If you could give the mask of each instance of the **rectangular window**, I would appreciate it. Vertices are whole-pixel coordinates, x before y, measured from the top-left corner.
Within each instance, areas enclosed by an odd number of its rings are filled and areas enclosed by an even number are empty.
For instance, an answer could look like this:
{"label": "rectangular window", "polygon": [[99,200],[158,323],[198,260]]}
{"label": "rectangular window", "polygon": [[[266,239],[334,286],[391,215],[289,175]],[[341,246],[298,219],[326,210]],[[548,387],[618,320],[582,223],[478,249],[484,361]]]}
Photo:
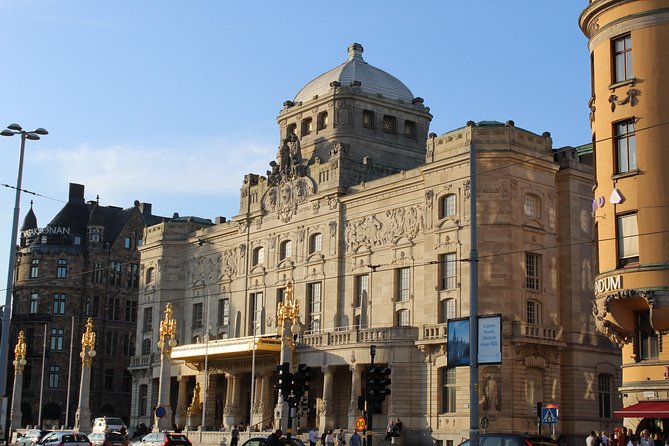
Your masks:
{"label": "rectangular window", "polygon": [[192,313],[192,329],[201,329],[203,326],[203,303],[194,303]]}
{"label": "rectangular window", "polygon": [[399,326],[409,326],[410,324],[410,314],[408,309],[402,309],[397,312],[396,325]]}
{"label": "rectangular window", "polygon": [[143,317],[143,332],[146,333],[152,331],[152,308],[148,307],[150,308],[144,308]]}
{"label": "rectangular window", "polygon": [[30,273],[29,277],[32,279],[38,277],[39,273],[39,260],[37,259],[32,259],[30,263]]}
{"label": "rectangular window", "polygon": [[114,390],[113,389],[114,373],[114,369],[106,369],[105,372],[104,385],[104,389],[108,391]]}
{"label": "rectangular window", "polygon": [[404,126],[404,136],[408,138],[414,138],[415,136],[416,126],[415,122],[411,121],[405,121]]}
{"label": "rectangular window", "polygon": [[363,128],[374,129],[375,125],[374,124],[375,117],[374,116],[374,112],[369,110],[363,110],[362,115],[362,122]]}
{"label": "rectangular window", "polygon": [[62,351],[63,349],[64,329],[52,328],[51,330],[50,351]]}
{"label": "rectangular window", "polygon": [[32,314],[36,314],[38,313],[39,305],[39,297],[38,293],[32,293],[30,296],[30,302],[29,313]]}
{"label": "rectangular window", "polygon": [[120,320],[121,308],[121,304],[120,299],[110,299],[109,302],[109,318],[112,320],[116,321]]}
{"label": "rectangular window", "polygon": [[102,241],[102,228],[89,228],[88,237],[89,235],[89,242],[98,243]]}
{"label": "rectangular window", "polygon": [[328,113],[326,112],[321,112],[318,116],[318,123],[317,123],[319,131],[327,128],[329,123]]}
{"label": "rectangular window", "polygon": [[132,386],[132,376],[128,370],[124,370],[123,372],[122,383],[122,388],[121,390],[125,392],[131,392]]}
{"label": "rectangular window", "polygon": [[396,118],[392,116],[384,115],[383,120],[383,129],[384,133],[395,134],[396,132]]}
{"label": "rectangular window", "polygon": [[124,248],[127,249],[131,249],[132,245],[132,241],[131,237],[125,237],[124,240]]}
{"label": "rectangular window", "polygon": [[410,270],[407,266],[396,270],[396,282],[397,286],[396,291],[396,300],[401,301],[405,301],[409,300],[410,296]]}
{"label": "rectangular window", "polygon": [[137,318],[137,306],[138,306],[136,301],[128,300],[126,301],[125,312],[125,320],[128,322],[136,322]]}
{"label": "rectangular window", "polygon": [[369,275],[359,275],[354,277],[355,293],[355,307],[362,307],[367,301],[368,294],[369,288]]}
{"label": "rectangular window", "polygon": [[444,323],[448,322],[448,320],[456,317],[456,300],[451,298],[445,299],[440,302],[441,309],[440,310],[440,317],[439,322]]}
{"label": "rectangular window", "polygon": [[222,298],[224,299],[219,299],[218,304],[218,308],[217,325],[220,327],[229,327],[230,309],[230,298]]}
{"label": "rectangular window", "polygon": [[632,52],[631,35],[629,34],[617,38],[612,41],[614,79],[614,83],[620,82],[631,79],[633,77],[632,64]]}
{"label": "rectangular window", "polygon": [[53,305],[53,314],[65,314],[65,308],[66,294],[60,293],[56,293],[54,294]]}
{"label": "rectangular window", "polygon": [[58,366],[50,366],[49,369],[49,378],[48,387],[51,388],[55,389],[59,388],[60,380],[60,367]]}
{"label": "rectangular window", "polygon": [[440,289],[443,290],[455,289],[457,285],[456,280],[456,257],[455,253],[449,253],[447,254],[443,254],[439,256],[439,263],[440,269],[439,274],[440,278],[439,285]]}
{"label": "rectangular window", "polygon": [[139,264],[132,263],[127,265],[127,287],[132,288],[138,288],[139,268]]}
{"label": "rectangular window", "polygon": [[527,401],[533,409],[536,407],[536,403],[545,401],[543,397],[543,380],[544,372],[541,368],[535,367],[529,367],[527,370],[528,375],[526,387],[527,389]]}
{"label": "rectangular window", "polygon": [[639,264],[639,258],[638,233],[637,216],[636,212],[631,214],[620,215],[616,217],[616,224],[618,251],[618,266],[623,267],[630,264]]}
{"label": "rectangular window", "polygon": [[637,170],[636,144],[634,119],[624,121],[620,122],[614,124],[614,140],[616,152],[616,173],[623,173]]}
{"label": "rectangular window", "polygon": [[541,310],[541,305],[539,302],[532,300],[528,300],[526,303],[526,320],[528,324],[540,325],[542,323]]}
{"label": "rectangular window", "polygon": [[262,335],[262,322],[263,310],[264,306],[263,297],[264,297],[262,292],[258,292],[256,293],[251,293],[250,298],[250,303],[251,307],[250,316],[252,318],[249,322],[249,326],[252,327],[250,335]]}
{"label": "rectangular window", "polygon": [[307,305],[308,315],[307,317],[308,329],[315,333],[320,332],[321,328],[322,301],[321,288],[322,286],[321,281],[307,284]]}
{"label": "rectangular window", "polygon": [[67,261],[64,259],[59,259],[57,262],[57,278],[62,279],[68,278],[67,277]]}
{"label": "rectangular window", "polygon": [[641,361],[651,359],[657,359],[659,354],[659,336],[650,323],[650,311],[642,311],[635,313],[636,322],[635,346],[637,361]]}
{"label": "rectangular window", "polygon": [[122,264],[118,261],[112,261],[111,264],[109,273],[110,279],[110,285],[120,286],[122,278]]}
{"label": "rectangular window", "polygon": [[456,368],[448,368],[444,367],[440,369],[441,371],[441,379],[442,385],[440,413],[451,413],[456,412]]}
{"label": "rectangular window", "polygon": [[610,419],[612,414],[611,395],[612,390],[611,387],[611,375],[605,374],[600,374],[598,377],[599,408],[599,418],[606,419]]}
{"label": "rectangular window", "polygon": [[103,283],[104,271],[104,267],[103,263],[99,262],[93,262],[91,266],[91,279],[92,283]]}
{"label": "rectangular window", "polygon": [[525,288],[533,290],[540,290],[540,255],[533,253],[525,253],[525,271],[526,281]]}
{"label": "rectangular window", "polygon": [[313,130],[313,122],[312,118],[307,118],[302,121],[302,129],[301,133],[303,137],[304,136],[311,134]]}

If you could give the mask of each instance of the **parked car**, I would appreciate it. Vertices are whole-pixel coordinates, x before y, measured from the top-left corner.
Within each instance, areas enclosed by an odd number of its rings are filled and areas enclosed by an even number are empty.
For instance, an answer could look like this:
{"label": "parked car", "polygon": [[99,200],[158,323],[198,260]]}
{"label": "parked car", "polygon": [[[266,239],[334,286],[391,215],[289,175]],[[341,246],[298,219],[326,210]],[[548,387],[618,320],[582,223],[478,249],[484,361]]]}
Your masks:
{"label": "parked car", "polygon": [[91,446],[91,442],[86,435],[77,432],[67,431],[60,431],[56,432],[51,432],[47,434],[35,444],[38,446]]}
{"label": "parked car", "polygon": [[[262,437],[258,436],[256,437],[252,437],[245,441],[241,446],[264,446],[266,442],[267,437]],[[291,446],[305,446],[302,440],[298,438],[291,438]],[[281,437],[284,439],[286,437]]]}
{"label": "parked car", "polygon": [[30,429],[17,439],[17,446],[35,446],[39,440],[45,436],[50,430]]}
{"label": "parked car", "polygon": [[119,432],[123,434],[127,434],[127,427],[125,423],[120,418],[116,417],[97,417],[93,422],[93,427],[92,432]]}
{"label": "parked car", "polygon": [[141,439],[141,446],[192,446],[191,442],[186,435],[182,434],[170,433],[158,432],[160,433],[150,433],[145,436]]}
{"label": "parked car", "polygon": [[[551,438],[546,436],[534,435],[525,433],[521,434],[507,433],[488,433],[479,435],[479,442],[480,446],[558,446],[557,442]],[[469,446],[469,440],[466,440],[458,446]]]}
{"label": "parked car", "polygon": [[117,432],[94,432],[90,434],[88,436],[92,446],[128,446],[128,441],[125,435]]}

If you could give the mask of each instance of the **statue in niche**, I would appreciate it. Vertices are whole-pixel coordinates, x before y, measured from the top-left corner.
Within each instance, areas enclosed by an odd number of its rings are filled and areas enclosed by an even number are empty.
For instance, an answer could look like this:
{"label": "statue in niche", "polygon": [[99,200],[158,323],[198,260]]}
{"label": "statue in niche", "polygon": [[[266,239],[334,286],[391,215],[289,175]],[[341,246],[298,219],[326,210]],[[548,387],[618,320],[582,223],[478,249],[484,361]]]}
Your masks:
{"label": "statue in niche", "polygon": [[485,410],[492,411],[498,411],[500,406],[499,401],[498,387],[497,382],[493,374],[489,374],[486,381],[484,385],[483,391],[485,399]]}

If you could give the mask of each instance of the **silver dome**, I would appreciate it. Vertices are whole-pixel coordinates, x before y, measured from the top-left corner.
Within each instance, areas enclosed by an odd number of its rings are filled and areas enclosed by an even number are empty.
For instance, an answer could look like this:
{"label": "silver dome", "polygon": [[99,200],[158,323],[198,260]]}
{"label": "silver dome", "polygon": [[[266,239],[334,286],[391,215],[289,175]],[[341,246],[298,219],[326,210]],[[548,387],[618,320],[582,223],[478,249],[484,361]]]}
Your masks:
{"label": "silver dome", "polygon": [[334,81],[338,81],[343,86],[348,86],[354,81],[361,82],[360,89],[364,92],[374,94],[381,94],[386,98],[403,100],[410,103],[414,98],[411,92],[403,83],[393,76],[365,62],[362,57],[363,47],[359,43],[354,43],[348,47],[348,60],[339,66],[317,77],[300,90],[295,97],[294,102],[304,102],[313,99],[316,95],[320,96],[328,92],[331,88],[330,84]]}

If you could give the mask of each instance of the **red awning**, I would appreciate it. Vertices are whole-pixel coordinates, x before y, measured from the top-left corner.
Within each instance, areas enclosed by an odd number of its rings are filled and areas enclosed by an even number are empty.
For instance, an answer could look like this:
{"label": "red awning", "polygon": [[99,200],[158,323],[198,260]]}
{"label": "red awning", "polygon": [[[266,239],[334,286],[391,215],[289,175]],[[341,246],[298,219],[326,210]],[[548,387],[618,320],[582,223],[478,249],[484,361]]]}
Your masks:
{"label": "red awning", "polygon": [[625,408],[621,410],[615,411],[615,417],[620,418],[669,418],[669,401],[644,401]]}

